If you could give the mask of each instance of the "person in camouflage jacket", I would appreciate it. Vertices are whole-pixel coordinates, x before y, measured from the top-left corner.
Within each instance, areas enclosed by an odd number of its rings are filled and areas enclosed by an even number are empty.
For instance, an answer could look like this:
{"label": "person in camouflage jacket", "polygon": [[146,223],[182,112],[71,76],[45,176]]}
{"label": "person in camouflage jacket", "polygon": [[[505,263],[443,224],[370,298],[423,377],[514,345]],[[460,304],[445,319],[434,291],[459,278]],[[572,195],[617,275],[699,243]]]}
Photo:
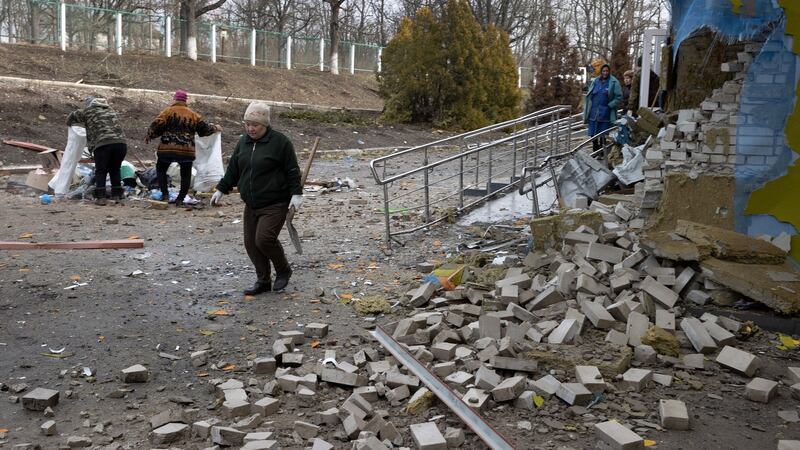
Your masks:
{"label": "person in camouflage jacket", "polygon": [[105,205],[107,201],[106,178],[110,176],[111,184],[111,199],[119,201],[124,200],[124,192],[121,181],[120,169],[127,152],[126,138],[120,124],[117,112],[110,107],[106,99],[99,97],[86,97],[85,102],[85,108],[74,111],[68,115],[67,126],[82,125],[86,128],[87,146],[94,156],[95,164],[95,187],[94,196],[98,205]]}

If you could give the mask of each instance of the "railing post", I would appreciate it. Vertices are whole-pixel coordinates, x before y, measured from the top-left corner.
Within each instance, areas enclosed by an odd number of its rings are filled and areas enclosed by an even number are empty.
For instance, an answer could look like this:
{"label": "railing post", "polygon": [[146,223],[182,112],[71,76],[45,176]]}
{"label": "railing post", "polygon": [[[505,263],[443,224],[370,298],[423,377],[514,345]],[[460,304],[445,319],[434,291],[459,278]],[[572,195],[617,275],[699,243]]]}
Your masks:
{"label": "railing post", "polygon": [[172,49],[171,51],[172,43],[172,39],[171,34],[172,30],[171,23],[171,17],[166,15],[165,22],[165,42],[166,46],[165,51],[165,55],[168,59],[172,56]]}
{"label": "railing post", "polygon": [[216,25],[212,23],[211,30],[211,61],[212,63],[216,63],[217,58],[216,49]]}
{"label": "railing post", "polygon": [[390,215],[389,208],[388,184],[383,184],[384,206],[385,225],[386,237],[387,244],[391,245]]}
{"label": "railing post", "polygon": [[541,215],[538,200],[538,192],[536,184],[536,174],[535,170],[531,170],[531,180],[532,190],[533,208],[532,212],[534,218],[538,218]]}
{"label": "railing post", "polygon": [[292,66],[292,36],[287,36],[286,63],[286,68],[287,70],[291,70]]}
{"label": "railing post", "polygon": [[251,66],[256,66],[256,54],[257,36],[257,32],[255,28],[252,28],[251,32],[250,47],[250,58]]}
{"label": "railing post", "polygon": [[350,49],[350,74],[353,75],[355,74],[355,44],[351,44]]}
{"label": "railing post", "polygon": [[[429,188],[430,190],[429,181],[429,171],[426,167],[423,172],[424,184],[424,190],[425,212],[425,221],[426,223],[430,222],[430,207]],[[423,166],[428,166],[428,149],[426,146],[424,153],[424,157]]]}
{"label": "railing post", "polygon": [[62,51],[66,51],[67,47],[67,38],[66,15],[66,4],[62,1],[59,6],[60,8],[59,14],[60,18],[60,45]]}
{"label": "railing post", "polygon": [[117,12],[116,17],[116,27],[115,31],[116,47],[116,51],[117,55],[122,55],[122,14]]}
{"label": "railing post", "polygon": [[488,170],[486,190],[486,194],[489,195],[492,193],[491,184],[492,186],[492,174],[493,152],[493,147],[489,147],[488,152],[489,152],[488,159],[487,170]]}
{"label": "railing post", "polygon": [[515,180],[514,180],[516,172],[517,158],[517,140],[516,137],[513,141],[513,152],[512,167],[512,171],[510,179],[510,184],[513,184]]}
{"label": "railing post", "polygon": [[459,176],[459,209],[463,209],[464,205],[464,157],[462,156],[459,160],[460,165]]}
{"label": "railing post", "polygon": [[324,37],[320,37],[319,50],[319,67],[320,71],[324,71],[325,49],[325,44]]}
{"label": "railing post", "polygon": [[383,48],[381,47],[378,48],[377,57],[377,72],[380,73],[381,73],[382,69],[382,52]]}

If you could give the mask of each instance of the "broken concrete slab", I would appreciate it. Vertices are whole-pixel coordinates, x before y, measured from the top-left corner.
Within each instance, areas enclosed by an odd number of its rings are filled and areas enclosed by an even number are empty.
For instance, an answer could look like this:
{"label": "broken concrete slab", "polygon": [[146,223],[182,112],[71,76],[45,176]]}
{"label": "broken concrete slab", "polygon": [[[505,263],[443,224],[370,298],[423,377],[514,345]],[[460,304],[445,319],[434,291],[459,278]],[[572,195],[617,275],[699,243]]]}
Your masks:
{"label": "broken concrete slab", "polygon": [[800,312],[800,281],[786,281],[776,282],[769,277],[769,272],[784,272],[797,275],[797,280],[800,280],[800,271],[787,262],[780,265],[750,264],[741,264],[712,258],[702,262],[701,267],[705,276],[709,279],[784,314],[794,314]]}
{"label": "broken concrete slab", "polygon": [[773,264],[782,265],[786,260],[786,253],[770,243],[741,234],[733,231],[678,219],[675,229],[676,233],[690,240],[698,246],[702,255],[706,255],[722,260],[752,264]]}

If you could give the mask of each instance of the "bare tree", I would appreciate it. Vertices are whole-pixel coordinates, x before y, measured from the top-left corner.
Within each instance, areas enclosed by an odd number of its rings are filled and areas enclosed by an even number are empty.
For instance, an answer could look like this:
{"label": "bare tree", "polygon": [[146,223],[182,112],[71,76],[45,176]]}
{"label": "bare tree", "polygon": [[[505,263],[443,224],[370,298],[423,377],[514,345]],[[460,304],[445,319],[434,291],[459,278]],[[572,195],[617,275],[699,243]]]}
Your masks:
{"label": "bare tree", "polygon": [[179,11],[181,22],[181,42],[180,47],[181,51],[186,53],[189,58],[193,60],[197,60],[197,30],[196,19],[209,12],[217,9],[224,5],[227,0],[217,0],[210,3],[206,0],[179,0]]}
{"label": "bare tree", "polygon": [[338,50],[340,39],[340,35],[339,31],[340,27],[339,17],[342,6],[345,0],[324,0],[331,6],[330,17],[330,41],[331,43],[329,52],[330,66],[330,70],[332,74],[337,75],[339,74],[338,63]]}

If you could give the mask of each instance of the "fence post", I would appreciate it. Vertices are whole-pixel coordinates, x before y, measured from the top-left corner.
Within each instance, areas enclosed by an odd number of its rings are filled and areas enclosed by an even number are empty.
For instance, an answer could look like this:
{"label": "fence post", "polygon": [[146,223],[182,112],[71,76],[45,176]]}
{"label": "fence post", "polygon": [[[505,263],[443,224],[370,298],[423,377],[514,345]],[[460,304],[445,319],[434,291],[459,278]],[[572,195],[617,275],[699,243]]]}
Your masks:
{"label": "fence post", "polygon": [[355,44],[351,44],[350,49],[350,73],[352,76],[355,72]]}
{"label": "fence post", "polygon": [[522,88],[522,68],[520,65],[518,68],[518,88]]}
{"label": "fence post", "polygon": [[319,49],[319,65],[320,71],[324,71],[325,48],[324,38],[325,37],[321,37],[320,40]]}
{"label": "fence post", "polygon": [[116,51],[117,55],[122,55],[122,14],[117,12],[116,17],[116,28],[115,32],[116,38]]}
{"label": "fence post", "polygon": [[287,40],[286,61],[286,66],[287,70],[291,70],[292,64],[291,57],[292,59],[292,38],[291,36],[287,36]]}
{"label": "fence post", "polygon": [[379,46],[377,53],[377,72],[381,74],[382,68],[382,52],[383,48]]}
{"label": "fence post", "polygon": [[212,23],[211,30],[211,37],[210,35],[211,41],[211,61],[212,63],[216,63],[217,58],[216,57],[216,25]]}
{"label": "fence post", "polygon": [[256,54],[257,36],[257,32],[255,28],[254,27],[251,31],[250,54],[251,66],[255,66],[256,64]]}
{"label": "fence post", "polygon": [[60,43],[62,51],[66,51],[67,45],[66,17],[66,4],[62,1],[59,6],[60,6]]}
{"label": "fence post", "polygon": [[165,55],[168,59],[172,56],[171,45],[172,47],[171,28],[171,16],[166,16],[165,21],[165,34],[166,32],[165,40],[166,46],[165,51]]}

